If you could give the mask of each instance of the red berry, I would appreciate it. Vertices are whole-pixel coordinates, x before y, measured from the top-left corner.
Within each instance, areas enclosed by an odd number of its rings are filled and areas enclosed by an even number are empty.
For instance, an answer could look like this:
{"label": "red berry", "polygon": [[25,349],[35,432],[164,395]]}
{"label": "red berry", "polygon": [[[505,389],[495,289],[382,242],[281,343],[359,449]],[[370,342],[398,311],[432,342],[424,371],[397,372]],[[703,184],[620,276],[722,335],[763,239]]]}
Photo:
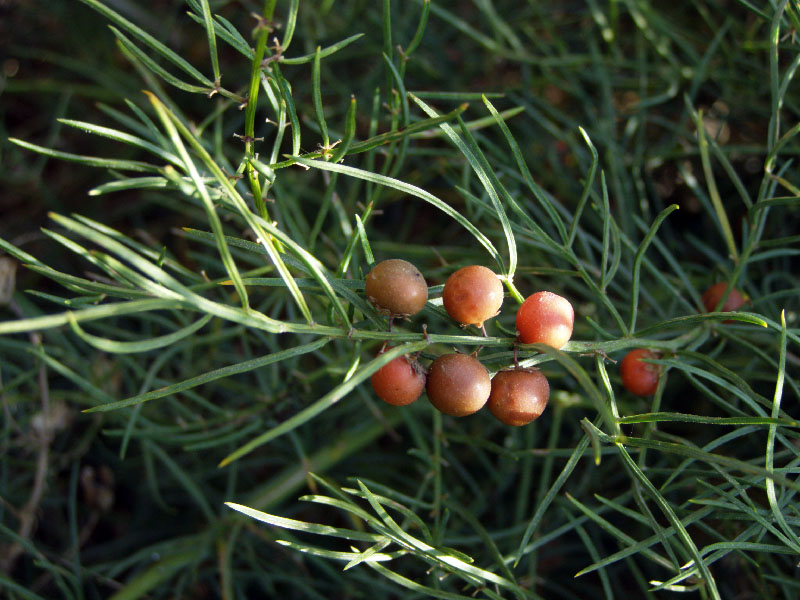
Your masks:
{"label": "red berry", "polygon": [[424,278],[418,269],[409,262],[399,259],[389,259],[376,264],[365,278],[365,292],[368,299],[372,304],[391,315],[408,316],[418,313],[425,306],[428,296],[428,289]]}
{"label": "red berry", "polygon": [[[706,311],[712,313],[717,306],[728,286],[727,282],[720,282],[711,286],[702,294],[701,299]],[[745,299],[738,289],[732,288],[720,310],[722,312],[736,311],[745,304]]]}
{"label": "red berry", "polygon": [[394,359],[382,367],[371,376],[371,384],[377,396],[389,404],[397,406],[404,406],[412,403],[417,400],[425,388],[426,378],[422,368],[414,361],[409,359],[405,356],[401,356]]}
{"label": "red berry", "polygon": [[529,296],[519,308],[516,317],[516,327],[521,342],[526,344],[533,343],[544,343],[558,349],[568,342],[573,332],[574,312],[571,303],[564,298],[548,291],[542,291]]}
{"label": "red berry", "polygon": [[623,385],[630,392],[639,396],[649,396],[654,394],[657,388],[660,375],[660,370],[658,365],[642,362],[642,359],[650,359],[659,358],[656,354],[647,349],[639,348],[631,351],[624,357],[620,365],[620,374]]}
{"label": "red berry", "polygon": [[455,320],[466,325],[474,325],[481,327],[484,321],[497,315],[503,301],[503,286],[497,275],[489,269],[483,266],[473,265],[458,270],[451,274],[445,284],[442,297],[445,310]]}
{"label": "red berry", "polygon": [[484,366],[474,357],[467,355],[454,353],[440,356],[431,364],[428,375],[426,389],[430,402],[440,411],[448,415],[457,417],[470,415],[481,409],[485,404],[490,395],[491,385],[490,375]]}
{"label": "red berry", "polygon": [[516,426],[523,426],[538,418],[546,407],[549,397],[549,385],[545,376],[539,370],[525,369],[516,369],[498,372],[491,381],[491,392],[488,402],[488,408],[496,418],[507,425]]}

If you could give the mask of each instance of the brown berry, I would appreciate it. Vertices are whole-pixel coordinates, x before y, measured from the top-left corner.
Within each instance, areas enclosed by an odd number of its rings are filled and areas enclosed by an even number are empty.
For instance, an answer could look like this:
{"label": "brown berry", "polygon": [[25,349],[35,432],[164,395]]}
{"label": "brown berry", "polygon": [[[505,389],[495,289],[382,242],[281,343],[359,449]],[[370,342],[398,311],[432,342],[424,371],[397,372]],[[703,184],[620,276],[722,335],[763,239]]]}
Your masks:
{"label": "brown berry", "polygon": [[574,311],[570,302],[563,297],[547,291],[541,291],[529,296],[519,308],[516,317],[516,327],[521,342],[526,344],[533,343],[543,343],[558,349],[564,346],[568,342],[572,335],[574,319]]}
{"label": "brown berry", "polygon": [[442,298],[445,310],[455,320],[466,325],[474,325],[481,327],[485,321],[497,315],[503,301],[503,286],[497,275],[489,269],[482,266],[475,265],[462,268],[451,274],[444,286]]}
{"label": "brown berry", "polygon": [[550,390],[547,379],[540,371],[531,369],[515,369],[497,372],[491,383],[491,392],[488,402],[488,408],[496,418],[507,425],[516,426],[526,425],[539,417],[547,406]]}
{"label": "brown berry", "polygon": [[389,259],[376,264],[367,275],[365,281],[365,292],[368,299],[375,306],[391,315],[408,316],[418,313],[425,306],[428,296],[428,289],[424,278],[418,269],[409,262],[399,259]]}
{"label": "brown berry", "polygon": [[426,389],[430,401],[438,410],[445,414],[458,417],[473,414],[482,408],[489,397],[491,389],[490,375],[484,366],[475,358],[469,355],[454,353],[440,356],[431,364],[428,374]]}
{"label": "brown berry", "polygon": [[382,367],[371,376],[371,384],[377,396],[389,404],[397,406],[404,406],[412,403],[417,400],[425,388],[426,378],[422,368],[414,361],[409,359],[405,356],[401,356],[394,359]]}

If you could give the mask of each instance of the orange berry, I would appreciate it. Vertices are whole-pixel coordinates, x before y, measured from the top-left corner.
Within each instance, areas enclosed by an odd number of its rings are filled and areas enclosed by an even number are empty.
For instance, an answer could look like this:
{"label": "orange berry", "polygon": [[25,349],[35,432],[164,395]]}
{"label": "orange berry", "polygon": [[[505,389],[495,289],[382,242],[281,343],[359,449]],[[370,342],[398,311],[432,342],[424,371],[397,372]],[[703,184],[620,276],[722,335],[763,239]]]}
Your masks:
{"label": "orange berry", "polygon": [[656,354],[647,349],[639,348],[631,351],[624,357],[620,365],[620,374],[623,385],[629,392],[639,396],[649,396],[654,394],[657,388],[660,375],[660,370],[658,365],[642,362],[642,359],[648,359],[659,358]]}
{"label": "orange berry", "polygon": [[474,325],[481,327],[485,321],[497,315],[503,301],[503,286],[497,275],[489,269],[482,266],[475,265],[462,268],[450,275],[444,286],[442,298],[445,310],[455,320],[466,325]]}
{"label": "orange berry", "polygon": [[574,319],[574,311],[570,302],[564,298],[548,291],[541,291],[529,296],[519,308],[516,317],[516,327],[521,342],[526,344],[533,343],[544,343],[558,349],[565,345],[572,335]]}
{"label": "orange berry", "polygon": [[[712,312],[717,306],[728,286],[727,282],[719,282],[709,287],[701,296],[701,300],[705,308],[706,312]],[[738,289],[732,288],[720,310],[722,312],[736,311],[745,304],[745,299]]]}
{"label": "orange berry", "polygon": [[371,384],[377,396],[389,404],[397,406],[404,406],[412,403],[417,400],[425,388],[426,378],[422,369],[416,361],[410,360],[405,356],[401,356],[394,359],[382,367],[371,376]]}

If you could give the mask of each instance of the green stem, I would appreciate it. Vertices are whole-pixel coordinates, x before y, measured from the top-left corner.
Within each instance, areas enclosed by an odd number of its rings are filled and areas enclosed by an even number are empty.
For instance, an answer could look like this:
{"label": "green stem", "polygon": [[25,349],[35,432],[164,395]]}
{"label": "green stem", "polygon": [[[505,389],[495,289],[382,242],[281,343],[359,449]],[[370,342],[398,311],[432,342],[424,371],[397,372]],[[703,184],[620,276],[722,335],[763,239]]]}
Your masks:
{"label": "green stem", "polygon": [[[260,78],[268,37],[271,30],[269,26],[273,16],[276,0],[266,0],[264,10],[262,15],[263,21],[259,21],[257,28],[256,48],[251,68],[251,76],[245,118],[245,155],[249,159],[255,158],[254,148],[255,140],[255,118],[260,82]],[[252,193],[260,216],[265,219],[269,219],[268,212],[262,197],[262,192],[257,172],[248,160],[246,169]]]}
{"label": "green stem", "polygon": [[696,125],[700,155],[704,174],[707,184],[709,195],[722,230],[730,255],[735,263],[738,263],[739,259],[734,237],[729,221],[716,185],[711,165],[707,141],[705,135],[702,109],[696,114]]}

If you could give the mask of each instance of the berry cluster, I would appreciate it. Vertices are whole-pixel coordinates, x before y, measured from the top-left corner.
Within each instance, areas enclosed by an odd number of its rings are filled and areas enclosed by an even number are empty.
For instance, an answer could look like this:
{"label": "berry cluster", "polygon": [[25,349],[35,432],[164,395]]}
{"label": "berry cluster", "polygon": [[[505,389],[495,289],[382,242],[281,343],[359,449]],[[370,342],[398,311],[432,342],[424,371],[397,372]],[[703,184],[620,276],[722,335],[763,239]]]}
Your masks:
{"label": "berry cluster", "polygon": [[[539,370],[519,368],[501,371],[491,378],[487,369],[472,355],[452,353],[436,357],[427,371],[414,359],[404,356],[398,357],[381,368],[372,376],[371,383],[377,395],[389,404],[403,406],[414,402],[425,390],[433,406],[447,415],[459,417],[475,413],[488,403],[489,410],[503,423],[518,426],[530,423],[541,415],[549,400],[549,383]],[[488,268],[475,265],[456,270],[446,281],[442,296],[444,309],[453,319],[464,325],[476,325],[485,333],[484,322],[499,313],[503,300],[503,286],[497,275]],[[428,290],[423,276],[415,266],[405,260],[391,259],[376,264],[366,277],[365,291],[369,301],[389,317],[409,317],[422,310],[428,298]],[[573,332],[574,313],[571,302],[549,291],[540,291],[526,298],[516,313],[516,326],[519,341],[526,344],[541,343],[560,349],[568,342]],[[660,358],[658,354],[646,348],[638,348],[629,352],[620,363],[620,375],[623,386],[631,393],[640,396],[650,396],[656,392],[661,373],[660,366],[647,361]],[[706,312],[715,311],[729,286],[722,282],[713,285],[704,292],[701,298]],[[731,288],[720,310],[724,312],[738,310],[747,299],[735,288]]]}
{"label": "berry cluster", "polygon": [[[371,382],[376,394],[389,404],[400,406],[412,403],[425,391],[434,407],[445,414],[458,417],[473,414],[487,404],[491,413],[503,423],[516,426],[526,425],[541,415],[549,400],[549,385],[545,376],[536,369],[515,368],[498,372],[493,379],[479,360],[470,354],[450,353],[437,357],[426,371],[415,359],[404,356],[394,359],[373,374]],[[489,269],[481,266],[468,266],[454,272],[445,283],[442,296],[444,308],[453,319],[464,325],[474,325],[485,331],[483,322],[498,315],[503,301],[503,286],[497,275]],[[420,311],[427,301],[427,288],[422,274],[411,264],[404,260],[392,259],[376,264],[366,277],[365,290],[368,300],[391,318],[408,317]],[[524,301],[516,314],[516,326],[521,343],[543,343],[560,349],[572,336],[574,312],[569,301],[553,293],[544,291],[533,294]]]}

